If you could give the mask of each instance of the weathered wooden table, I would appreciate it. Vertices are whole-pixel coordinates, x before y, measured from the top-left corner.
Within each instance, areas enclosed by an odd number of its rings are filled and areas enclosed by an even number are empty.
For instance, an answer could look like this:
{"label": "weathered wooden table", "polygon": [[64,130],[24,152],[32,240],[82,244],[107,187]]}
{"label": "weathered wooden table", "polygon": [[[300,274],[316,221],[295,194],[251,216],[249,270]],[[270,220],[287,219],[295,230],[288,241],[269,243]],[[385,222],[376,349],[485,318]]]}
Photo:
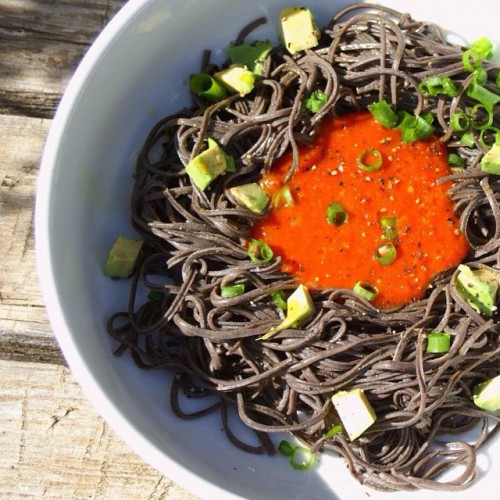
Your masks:
{"label": "weathered wooden table", "polygon": [[67,83],[86,50],[103,27],[126,1],[122,0],[0,0],[0,345],[0,498],[43,498],[192,499],[196,498],[147,465],[114,434],[81,392],[65,363],[51,329],[44,307],[37,277],[34,244],[34,205],[38,169],[45,140],[56,108]]}

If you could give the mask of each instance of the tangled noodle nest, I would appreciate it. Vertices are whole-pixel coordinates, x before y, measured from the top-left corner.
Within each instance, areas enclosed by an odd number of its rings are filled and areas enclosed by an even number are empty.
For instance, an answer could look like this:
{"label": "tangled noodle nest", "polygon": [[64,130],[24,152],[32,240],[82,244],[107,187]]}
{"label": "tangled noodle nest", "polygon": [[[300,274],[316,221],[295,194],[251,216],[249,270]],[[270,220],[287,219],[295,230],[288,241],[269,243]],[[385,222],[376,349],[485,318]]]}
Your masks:
{"label": "tangled noodle nest", "polygon": [[[160,121],[149,134],[138,161],[131,206],[133,224],[146,241],[142,260],[133,279],[128,309],[109,319],[109,332],[119,342],[118,355],[129,349],[141,369],[167,369],[174,373],[171,391],[172,410],[181,418],[193,418],[219,411],[228,439],[241,448],[252,453],[276,452],[268,433],[288,431],[315,451],[332,450],[344,458],[352,474],[361,482],[377,489],[390,491],[423,488],[455,490],[467,486],[475,477],[476,451],[499,429],[498,418],[476,407],[470,398],[473,385],[499,374],[500,354],[498,314],[485,319],[457,293],[455,268],[436,276],[425,298],[392,310],[380,310],[348,289],[327,289],[311,291],[317,311],[305,328],[284,330],[267,341],[257,339],[282,320],[282,313],[270,300],[271,292],[295,289],[294,279],[280,271],[280,258],[261,265],[250,261],[244,244],[259,216],[235,204],[226,188],[257,180],[284,152],[293,151],[294,162],[287,176],[292,176],[298,162],[298,143],[312,141],[323,118],[363,108],[381,99],[412,113],[432,112],[442,141],[465,160],[466,167],[447,178],[453,181],[450,195],[471,249],[465,261],[470,268],[485,267],[500,272],[500,186],[498,178],[481,171],[479,162],[486,148],[475,136],[476,147],[465,147],[450,127],[450,116],[457,110],[469,111],[473,104],[464,92],[472,76],[463,68],[461,47],[448,43],[439,28],[382,6],[354,5],[337,14],[322,32],[319,47],[291,56],[281,47],[275,47],[266,59],[263,74],[252,93],[244,97],[234,95],[214,104],[200,102]],[[353,443],[342,433],[329,438],[324,435],[335,421],[330,397],[335,391],[357,387],[364,390],[377,415],[377,421]],[[236,172],[219,177],[205,193],[192,186],[184,166],[201,151],[208,136],[213,138],[236,159]],[[451,76],[460,90],[458,97],[437,96],[424,99],[417,89],[419,81],[433,75]],[[452,333],[451,349],[443,355],[425,353],[424,335],[432,329]],[[232,432],[227,412],[234,407],[242,423],[254,430],[261,444],[256,446],[242,441]],[[326,105],[314,115],[303,108],[302,99],[316,89],[329,95]],[[181,409],[180,394],[201,398],[210,396],[204,409],[188,414]],[[221,298],[220,287],[230,283],[244,283],[247,291],[238,297]],[[147,300],[140,305],[140,288],[163,291],[163,300]],[[478,428],[476,441],[468,443],[458,435],[474,426]],[[459,465],[463,466],[451,479],[439,480],[440,474]],[[236,43],[241,43],[262,19],[243,30]],[[205,57],[203,70],[214,69]],[[489,62],[486,71],[499,70]],[[442,434],[454,435],[445,441]]]}

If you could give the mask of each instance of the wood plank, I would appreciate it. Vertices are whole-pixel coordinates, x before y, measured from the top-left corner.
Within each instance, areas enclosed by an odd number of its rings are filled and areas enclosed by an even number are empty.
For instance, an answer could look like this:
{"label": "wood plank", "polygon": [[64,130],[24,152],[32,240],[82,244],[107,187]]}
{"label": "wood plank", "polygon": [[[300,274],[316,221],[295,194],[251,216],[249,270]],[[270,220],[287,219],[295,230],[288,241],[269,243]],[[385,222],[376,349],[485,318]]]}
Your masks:
{"label": "wood plank", "polygon": [[0,212],[2,220],[0,230],[0,359],[20,359],[44,362],[64,363],[48,321],[37,276],[34,242],[33,212],[38,169],[42,150],[51,121],[17,116],[0,115]]}
{"label": "wood plank", "polygon": [[78,63],[97,35],[126,1],[122,0],[63,0],[56,3],[52,0],[39,0],[28,2],[21,0],[2,0],[0,7],[0,113],[15,114],[47,118],[52,116],[63,92]]}
{"label": "wood plank", "polygon": [[145,463],[118,438],[89,403],[66,367],[50,365],[0,361],[0,378],[2,382],[2,390],[0,394],[0,447],[2,451],[0,461],[0,497],[5,498],[74,498],[150,499],[195,500],[195,496],[178,486]]}

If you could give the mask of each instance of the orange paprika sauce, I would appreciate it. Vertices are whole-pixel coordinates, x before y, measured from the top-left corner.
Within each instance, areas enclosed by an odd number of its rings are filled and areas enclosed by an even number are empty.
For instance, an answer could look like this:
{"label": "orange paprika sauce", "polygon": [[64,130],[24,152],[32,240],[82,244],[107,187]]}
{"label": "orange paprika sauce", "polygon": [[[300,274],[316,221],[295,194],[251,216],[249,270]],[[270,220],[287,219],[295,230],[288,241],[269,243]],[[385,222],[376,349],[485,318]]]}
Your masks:
{"label": "orange paprika sauce", "polygon": [[[451,183],[437,183],[438,179],[450,173],[445,146],[436,138],[407,144],[401,142],[400,130],[384,128],[375,121],[370,113],[362,111],[326,120],[312,146],[301,146],[299,168],[287,184],[294,200],[293,205],[272,207],[267,217],[256,224],[252,237],[264,240],[282,260],[282,270],[294,276],[300,282],[312,289],[336,288],[352,288],[358,280],[377,287],[379,292],[373,302],[380,309],[400,306],[423,297],[433,277],[442,270],[460,263],[469,249],[453,210],[453,205],[447,193]],[[397,249],[396,259],[390,265],[382,265],[373,257],[377,248],[386,242],[380,220],[387,217],[396,217],[396,238],[391,240]],[[283,187],[283,179],[292,162],[291,153],[281,158],[259,182],[270,196]],[[376,148],[382,155],[382,166],[372,173],[358,166],[357,158],[370,148]],[[341,203],[348,215],[348,221],[338,227],[327,222],[327,206],[333,202]],[[365,164],[372,160],[366,155]]]}

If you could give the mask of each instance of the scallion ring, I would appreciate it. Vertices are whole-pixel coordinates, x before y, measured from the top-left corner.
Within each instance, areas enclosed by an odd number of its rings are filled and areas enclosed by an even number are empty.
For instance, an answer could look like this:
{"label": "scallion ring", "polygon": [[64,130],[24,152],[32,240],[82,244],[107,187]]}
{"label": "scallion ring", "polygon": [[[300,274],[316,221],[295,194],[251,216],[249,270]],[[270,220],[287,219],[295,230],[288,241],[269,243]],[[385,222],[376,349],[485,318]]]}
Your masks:
{"label": "scallion ring", "polygon": [[485,85],[488,79],[488,74],[486,70],[482,68],[478,68],[474,70],[473,75],[473,82],[480,85]]}
{"label": "scallion ring", "polygon": [[329,224],[336,226],[340,226],[347,222],[349,217],[347,212],[341,204],[337,202],[332,202],[327,206],[326,215],[327,220]]}
{"label": "scallion ring", "polygon": [[397,230],[397,217],[382,217],[380,220],[380,225],[382,229],[383,233],[383,239],[396,239],[398,235]]}
{"label": "scallion ring", "polygon": [[478,130],[482,130],[491,126],[493,122],[493,114],[491,110],[481,104],[476,104],[472,109],[470,115],[470,122],[472,127]]}
{"label": "scallion ring", "polygon": [[251,260],[256,263],[267,263],[271,261],[274,255],[272,250],[267,243],[262,240],[258,239],[254,239],[249,243],[247,253]]}
{"label": "scallion ring", "polygon": [[446,95],[452,97],[457,96],[459,92],[454,82],[450,77],[433,76],[426,79],[419,83],[418,89],[422,94],[427,96]]}
{"label": "scallion ring", "polygon": [[231,298],[236,297],[242,295],[245,291],[245,285],[243,284],[231,284],[233,285],[229,285],[221,286],[221,297],[224,298]]}
{"label": "scallion ring", "polygon": [[291,457],[293,454],[295,446],[293,444],[286,440],[281,440],[278,446],[278,450],[282,455]]}
{"label": "scallion ring", "polygon": [[432,332],[427,335],[427,342],[426,353],[445,353],[449,351],[451,342],[451,335],[447,333],[439,332]]}
{"label": "scallion ring", "polygon": [[397,256],[397,251],[395,246],[392,242],[387,242],[377,248],[374,255],[375,259],[381,264],[385,266],[389,265],[393,263]]}
{"label": "scallion ring", "polygon": [[368,109],[371,113],[376,121],[386,128],[393,128],[398,125],[399,119],[397,114],[388,103],[384,100],[380,100],[369,105]]}
{"label": "scallion ring", "polygon": [[481,55],[477,52],[471,49],[470,49],[463,52],[462,57],[462,62],[464,67],[466,71],[472,72],[476,69],[482,67],[482,59]]}
{"label": "scallion ring", "polygon": [[468,115],[462,111],[455,111],[451,117],[451,127],[452,131],[457,132],[461,132],[465,131],[469,127],[470,121]]}
{"label": "scallion ring", "polygon": [[479,138],[480,143],[487,149],[492,148],[493,144],[497,144],[500,136],[500,130],[495,127],[488,127],[484,128],[480,131]]}
{"label": "scallion ring", "polygon": [[307,448],[300,446],[295,446],[292,454],[290,458],[290,463],[293,468],[297,470],[305,470],[311,467],[314,457],[313,453]]}
{"label": "scallion ring", "polygon": [[481,104],[487,109],[491,111],[496,104],[500,102],[500,95],[497,94],[489,90],[485,87],[481,85],[471,82],[467,88],[466,92],[467,96],[477,101]]}
{"label": "scallion ring", "polygon": [[466,132],[464,133],[463,133],[460,139],[460,142],[464,145],[470,148],[471,148],[475,147],[475,143],[474,136],[471,132]]}
{"label": "scallion ring", "polygon": [[493,44],[489,38],[485,36],[483,36],[473,41],[470,45],[470,48],[481,56],[486,59],[491,59],[493,56]]}
{"label": "scallion ring", "polygon": [[210,75],[206,73],[198,73],[190,77],[189,84],[190,91],[211,101],[216,101],[221,100],[227,95],[227,91],[223,85]]}
{"label": "scallion ring", "polygon": [[342,432],[343,428],[341,425],[337,424],[335,425],[334,425],[325,433],[325,437],[328,438],[330,438]]}
{"label": "scallion ring", "polygon": [[378,149],[370,147],[366,149],[360,153],[357,158],[357,163],[359,167],[366,171],[372,172],[377,170],[381,168],[383,162],[381,153]]}
{"label": "scallion ring", "polygon": [[371,302],[378,294],[378,288],[373,285],[369,283],[361,281],[355,283],[353,288],[353,292],[359,296]]}
{"label": "scallion ring", "polygon": [[273,208],[278,208],[282,206],[289,207],[294,205],[294,199],[289,186],[285,185],[277,191],[272,195],[271,204]]}
{"label": "scallion ring", "polygon": [[448,156],[448,163],[450,166],[464,168],[465,166],[465,160],[459,155],[455,153],[450,153]]}
{"label": "scallion ring", "polygon": [[274,306],[284,311],[286,311],[288,306],[287,305],[285,293],[284,294],[283,290],[279,290],[275,292],[273,292],[269,295],[271,296],[271,301]]}

